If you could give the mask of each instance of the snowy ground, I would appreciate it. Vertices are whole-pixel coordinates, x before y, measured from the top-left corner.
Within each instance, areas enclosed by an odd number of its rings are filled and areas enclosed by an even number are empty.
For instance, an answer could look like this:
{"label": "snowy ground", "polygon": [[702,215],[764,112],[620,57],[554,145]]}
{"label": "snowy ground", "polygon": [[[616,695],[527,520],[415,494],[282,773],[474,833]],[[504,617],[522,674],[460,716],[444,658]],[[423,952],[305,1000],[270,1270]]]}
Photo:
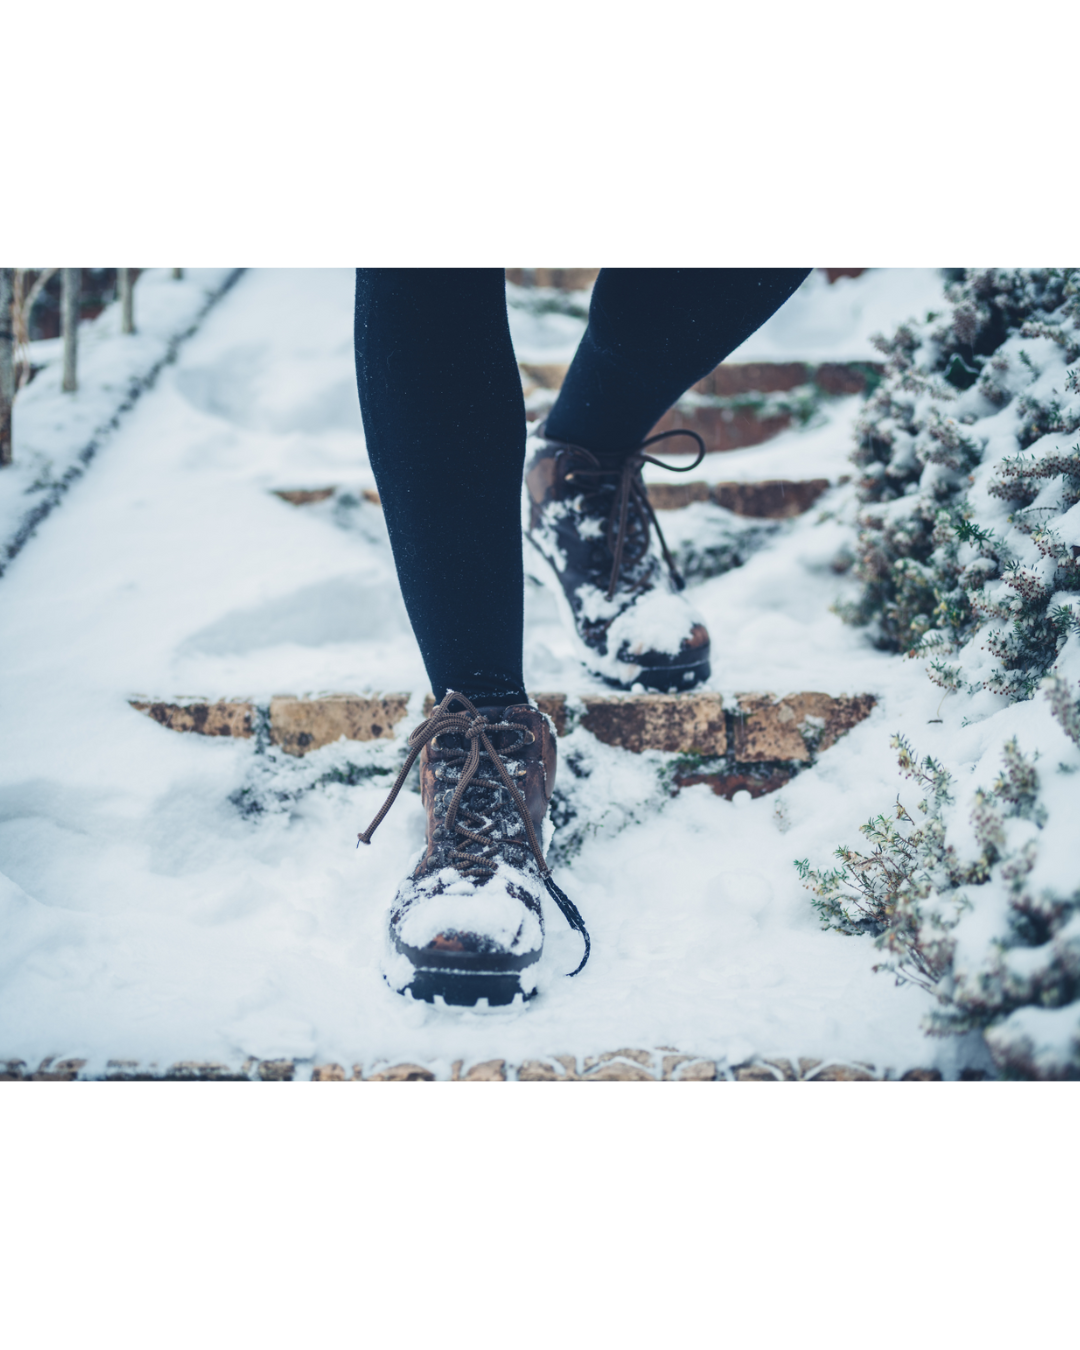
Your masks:
{"label": "snowy ground", "polygon": [[[963,1046],[925,1039],[918,1027],[927,997],[872,973],[873,945],[821,931],[792,860],[825,855],[901,789],[888,736],[905,730],[924,752],[954,751],[960,735],[950,721],[930,726],[942,697],[915,663],[878,654],[828,610],[845,583],[829,566],[848,534],[835,517],[852,489],[838,486],[743,566],[694,588],[714,639],[714,689],[878,694],[876,712],[777,795],[731,804],[696,786],[619,828],[609,819],[558,878],[590,922],[595,955],[579,978],[560,977],[577,960],[578,942],[553,911],[540,996],[526,1008],[495,1013],[439,1010],[392,995],[377,973],[388,902],[423,829],[418,797],[405,793],[368,850],[355,851],[355,836],[381,803],[386,783],[309,785],[337,765],[395,752],[341,743],[294,762],[257,755],[255,743],[172,734],[128,707],[132,695],[252,696],[337,690],[427,690],[397,590],[377,507],[293,507],[270,494],[274,487],[371,487],[352,372],[350,273],[266,271],[244,275],[105,445],[91,470],[13,563],[0,586],[4,657],[0,686],[0,1057],[82,1056],[92,1074],[110,1057],[166,1065],[179,1059],[295,1058],[372,1066],[408,1059],[446,1070],[451,1060],[592,1053],[621,1046],[669,1046],[735,1063],[753,1053],[864,1060],[895,1071],[932,1063],[955,1075]],[[700,478],[836,477],[843,472],[856,400],[842,401],[828,426],[787,434],[763,447],[710,458]],[[864,330],[903,318],[903,273],[872,274],[834,289],[848,298],[849,330],[786,357],[863,357]],[[547,595],[529,587],[525,676],[535,691],[587,689]],[[269,778],[298,792],[290,807],[245,818],[229,797]],[[655,773],[648,760],[611,750],[631,782]],[[911,274],[912,312],[927,308],[928,277]],[[965,759],[974,763],[986,734],[973,727]],[[765,333],[752,358],[772,359]]]}
{"label": "snowy ground", "polygon": [[[877,331],[889,331],[913,316],[924,320],[927,311],[942,309],[942,279],[939,269],[898,268],[872,270],[857,278],[842,277],[830,284],[822,271],[815,269],[791,299],[729,358],[739,362],[818,362],[877,361],[883,359],[870,340]],[[589,298],[588,292],[575,293],[570,299],[550,292],[551,305],[571,309],[571,314],[537,305],[537,293],[512,286],[508,287],[510,328],[519,360],[540,363],[569,363],[584,330]]]}
{"label": "snowy ground", "polygon": [[181,278],[173,278],[171,268],[143,271],[138,283],[134,334],[121,335],[119,305],[111,304],[93,321],[79,324],[76,391],[61,395],[62,342],[60,338],[30,343],[27,354],[36,376],[18,396],[13,432],[13,463],[0,474],[0,570],[21,546],[29,530],[53,508],[82,473],[113,426],[118,412],[128,408],[141,394],[182,339],[236,275],[233,269],[188,269]]}

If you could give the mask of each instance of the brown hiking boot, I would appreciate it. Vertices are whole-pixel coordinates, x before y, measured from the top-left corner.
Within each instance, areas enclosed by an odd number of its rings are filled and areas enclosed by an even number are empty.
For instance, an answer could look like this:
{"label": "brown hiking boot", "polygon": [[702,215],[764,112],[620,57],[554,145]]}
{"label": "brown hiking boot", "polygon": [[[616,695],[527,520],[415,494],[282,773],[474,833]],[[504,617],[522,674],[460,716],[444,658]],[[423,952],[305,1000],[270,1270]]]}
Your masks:
{"label": "brown hiking boot", "polygon": [[[681,594],[685,584],[666,545],[640,473],[646,461],[680,473],[695,468],[704,454],[704,444],[695,432],[662,432],[628,454],[599,455],[578,446],[546,439],[541,427],[532,439],[535,447],[524,476],[529,498],[526,569],[552,591],[585,668],[616,688],[630,688],[636,684],[666,692],[687,691],[710,675],[710,637],[700,616]],[[676,435],[689,435],[699,443],[698,458],[680,469],[644,453],[647,446]]]}
{"label": "brown hiking boot", "polygon": [[400,886],[389,916],[390,953],[383,972],[393,989],[432,1002],[441,997],[447,1004],[472,1005],[485,998],[491,1007],[530,997],[536,988],[534,967],[542,952],[544,930],[541,897],[545,888],[587,945],[579,970],[588,958],[589,938],[577,909],[553,882],[540,845],[542,825],[555,781],[556,745],[551,721],[536,708],[525,704],[501,708],[475,707],[467,697],[451,691],[410,736],[410,753],[386,802],[360,841],[367,843],[395,799],[414,761],[419,757],[422,799],[427,817],[427,846],[412,873]]}

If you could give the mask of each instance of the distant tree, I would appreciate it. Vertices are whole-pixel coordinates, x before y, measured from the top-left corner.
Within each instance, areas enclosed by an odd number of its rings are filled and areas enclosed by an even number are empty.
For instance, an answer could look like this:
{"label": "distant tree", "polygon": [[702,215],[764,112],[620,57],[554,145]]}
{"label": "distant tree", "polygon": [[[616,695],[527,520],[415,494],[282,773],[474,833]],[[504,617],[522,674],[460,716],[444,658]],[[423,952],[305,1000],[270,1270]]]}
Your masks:
{"label": "distant tree", "polygon": [[14,344],[13,321],[13,294],[14,268],[0,268],[0,468],[12,463],[12,406],[14,395],[14,375],[13,364]]}
{"label": "distant tree", "polygon": [[121,333],[126,334],[131,334],[135,332],[133,313],[133,286],[132,269],[124,268],[117,268],[117,283],[118,293],[121,305]]}
{"label": "distant tree", "polygon": [[184,268],[173,268],[171,271],[172,280],[179,280],[183,279],[184,272]]}
{"label": "distant tree", "polygon": [[[14,342],[16,351],[15,366],[15,392],[29,382],[31,367],[29,356],[29,330],[31,314],[35,304],[58,269],[48,268],[37,271],[36,278],[31,270],[23,269],[14,269],[14,295],[12,311]],[[32,276],[34,281],[27,284]]]}
{"label": "distant tree", "polygon": [[63,268],[62,275],[61,323],[63,342],[63,367],[62,388],[63,392],[74,392],[77,388],[77,346],[78,308],[81,268]]}

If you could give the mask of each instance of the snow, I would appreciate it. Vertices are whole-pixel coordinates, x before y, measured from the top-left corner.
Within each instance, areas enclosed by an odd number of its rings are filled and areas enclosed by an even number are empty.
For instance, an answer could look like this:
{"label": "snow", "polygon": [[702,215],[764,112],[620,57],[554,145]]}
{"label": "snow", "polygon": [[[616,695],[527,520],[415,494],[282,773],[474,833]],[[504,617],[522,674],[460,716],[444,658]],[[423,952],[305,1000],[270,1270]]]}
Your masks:
{"label": "snow", "polygon": [[[981,767],[1033,705],[1006,707],[987,725],[960,726],[965,708],[928,682],[919,663],[880,654],[829,609],[850,583],[830,566],[849,536],[852,486],[833,487],[806,516],[786,524],[743,566],[689,590],[713,637],[715,689],[877,694],[875,712],[776,795],[727,803],[699,785],[671,799],[660,785],[661,757],[606,748],[578,730],[561,744],[563,780],[571,752],[592,758],[582,795],[589,815],[578,852],[555,865],[555,877],[586,917],[594,942],[592,962],[572,980],[581,942],[545,898],[546,944],[533,1003],[500,1012],[438,1009],[393,995],[380,974],[388,906],[424,835],[419,796],[404,791],[369,849],[354,843],[383,800],[400,744],[338,742],[301,759],[259,751],[256,741],[176,735],[128,707],[134,695],[268,698],[278,692],[412,690],[413,726],[427,684],[398,594],[379,511],[359,497],[372,484],[352,378],[352,281],[349,272],[275,270],[245,273],[101,448],[91,469],[10,566],[0,585],[5,654],[0,685],[0,1057],[81,1056],[94,1074],[112,1057],[158,1065],[203,1058],[238,1065],[250,1057],[377,1065],[409,1059],[448,1074],[451,1061],[592,1054],[619,1046],[670,1047],[735,1063],[753,1053],[867,1061],[898,1073],[918,1064],[959,1072],[964,1042],[927,1040],[919,1028],[929,997],[871,972],[878,954],[869,942],[822,932],[792,862],[856,840],[861,821],[905,793],[888,740],[895,730],[947,762]],[[856,400],[841,400],[827,425],[706,461],[702,478],[840,476]],[[548,592],[528,585],[525,678],[535,691],[599,689],[578,664]],[[834,289],[868,299],[848,305],[849,339],[834,330],[831,351],[860,355],[863,330],[892,323],[903,287],[901,278]],[[336,486],[354,496],[298,509],[272,495],[272,488]],[[35,454],[60,463],[79,437],[58,421],[54,445],[42,430]],[[44,372],[15,407],[50,406]],[[245,815],[235,802],[256,799],[263,808]],[[920,306],[929,283],[911,282]]]}
{"label": "snow", "polygon": [[[829,405],[828,415],[806,427],[786,431],[762,445],[706,456],[698,467],[688,472],[684,481],[735,482],[822,477],[833,480],[853,474],[849,458],[855,420],[862,406],[861,396],[839,398]],[[663,483],[682,481],[653,464],[645,464],[643,471],[644,481]],[[686,459],[668,451],[661,444],[657,457],[670,460],[680,468],[685,468]],[[661,517],[662,528],[668,516]]]}
{"label": "snow", "polygon": [[945,308],[943,275],[938,268],[869,269],[858,278],[842,277],[830,284],[823,272],[816,268],[792,297],[771,319],[753,334],[728,359],[734,362],[784,361],[833,362],[882,360],[871,340],[876,332],[888,333],[910,318],[924,319],[928,311],[939,312]]}
{"label": "snow", "polygon": [[136,400],[200,315],[235,275],[231,269],[188,269],[181,279],[173,279],[170,268],[144,271],[139,278],[135,334],[121,335],[118,302],[107,307],[94,321],[80,324],[77,359],[77,390],[61,394],[62,340],[58,338],[29,344],[28,359],[38,373],[19,395],[13,426],[13,463],[0,474],[0,569],[21,545],[31,525],[48,513],[89,463],[120,409]]}
{"label": "snow", "polygon": [[530,886],[527,874],[503,865],[485,884],[478,886],[472,879],[462,877],[454,868],[444,868],[437,874],[424,879],[407,890],[424,898],[405,913],[398,930],[402,941],[416,948],[426,947],[441,933],[456,931],[481,933],[518,954],[535,952],[543,940],[540,925],[535,915],[525,909],[509,888],[514,885],[538,892],[538,883]]}
{"label": "snow", "polygon": [[[940,312],[945,306],[942,271],[929,268],[870,269],[857,278],[840,277],[831,285],[822,271],[815,269],[788,302],[727,358],[733,362],[814,362],[881,361],[881,356],[870,340],[876,332],[889,332],[910,318],[924,319],[928,311]],[[576,293],[568,298],[512,286],[508,288],[510,330],[520,360],[540,364],[569,363],[586,325],[589,292]],[[569,307],[570,313],[551,308],[552,304]]]}

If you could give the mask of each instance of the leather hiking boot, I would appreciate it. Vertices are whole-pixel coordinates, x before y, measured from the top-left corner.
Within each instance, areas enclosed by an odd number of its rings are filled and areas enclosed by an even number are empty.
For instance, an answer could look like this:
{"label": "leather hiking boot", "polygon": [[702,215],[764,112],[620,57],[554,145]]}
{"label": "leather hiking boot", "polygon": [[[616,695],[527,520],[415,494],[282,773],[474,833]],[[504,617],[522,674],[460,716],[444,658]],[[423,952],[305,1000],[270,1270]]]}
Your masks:
{"label": "leather hiking boot", "polygon": [[526,704],[495,708],[474,706],[467,697],[451,691],[409,737],[410,752],[383,807],[359,840],[367,843],[392,804],[419,756],[422,799],[427,819],[427,844],[414,869],[399,887],[389,918],[390,955],[384,973],[395,990],[432,1003],[440,996],[447,1004],[472,1005],[485,998],[489,1006],[503,1005],[536,992],[535,965],[541,956],[544,933],[541,898],[545,888],[586,943],[580,970],[588,958],[590,941],[580,914],[551,878],[540,844],[542,825],[555,781],[557,747],[551,722],[541,711]]}
{"label": "leather hiking boot", "polygon": [[[701,438],[689,430],[660,433],[627,454],[600,455],[578,446],[545,438],[542,426],[532,438],[535,448],[528,462],[525,479],[529,502],[526,569],[552,590],[585,668],[613,687],[628,689],[635,685],[666,692],[688,691],[710,675],[710,640],[702,618],[680,593],[686,585],[666,545],[642,479],[641,469],[646,462],[680,473],[697,467],[706,451]],[[646,446],[680,434],[697,440],[700,453],[692,464],[679,469],[645,453]]]}

